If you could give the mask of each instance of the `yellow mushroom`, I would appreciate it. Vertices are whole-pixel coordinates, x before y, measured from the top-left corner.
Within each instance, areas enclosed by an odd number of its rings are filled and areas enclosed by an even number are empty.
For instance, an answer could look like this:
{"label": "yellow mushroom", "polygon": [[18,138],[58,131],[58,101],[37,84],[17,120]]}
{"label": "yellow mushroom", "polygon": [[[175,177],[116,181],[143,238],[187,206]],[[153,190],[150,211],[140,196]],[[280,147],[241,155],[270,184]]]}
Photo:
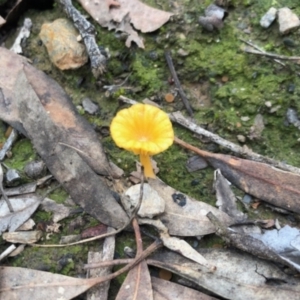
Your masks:
{"label": "yellow mushroom", "polygon": [[129,108],[119,111],[112,121],[110,128],[111,135],[118,147],[131,151],[135,154],[140,156],[140,161],[144,168],[144,173],[146,177],[155,178],[151,162],[150,156],[157,154],[165,150],[172,145],[174,138],[174,134],[171,122],[167,114],[158,108],[147,104],[135,104]]}

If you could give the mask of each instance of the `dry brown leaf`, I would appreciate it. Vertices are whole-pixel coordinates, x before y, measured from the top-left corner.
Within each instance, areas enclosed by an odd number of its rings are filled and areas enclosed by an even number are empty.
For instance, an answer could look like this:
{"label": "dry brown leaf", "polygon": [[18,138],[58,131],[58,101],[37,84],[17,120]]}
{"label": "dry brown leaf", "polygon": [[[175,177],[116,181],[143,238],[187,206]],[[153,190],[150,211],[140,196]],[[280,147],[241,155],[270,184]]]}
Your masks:
{"label": "dry brown leaf", "polygon": [[8,208],[4,200],[0,200],[0,220],[1,218],[0,227],[0,234],[7,230],[11,232],[14,231],[26,221],[28,220],[35,211],[39,205],[41,198],[34,194],[27,194],[19,197],[9,198],[11,202],[14,212],[10,213]]}
{"label": "dry brown leaf", "polygon": [[138,300],[142,299],[146,300],[153,300],[153,295],[150,275],[146,261],[143,261],[134,268],[129,272],[120,289],[116,298],[116,300]]}
{"label": "dry brown leaf", "polygon": [[[210,234],[215,232],[215,228],[208,219],[206,215],[209,211],[213,212],[223,222],[228,225],[234,221],[225,213],[210,205],[200,201],[198,201],[174,189],[158,179],[149,179],[148,182],[158,193],[165,201],[165,212],[160,217],[161,220],[167,227],[171,235],[184,236],[194,236]],[[185,204],[181,206],[174,201],[173,198],[176,194],[181,196],[185,200]]]}
{"label": "dry brown leaf", "polygon": [[94,284],[91,280],[79,279],[57,274],[29,269],[14,267],[0,267],[0,299],[3,300],[19,299],[26,300],[62,299],[71,299],[91,288]]}
{"label": "dry brown leaf", "polygon": [[79,0],[79,1],[86,11],[103,27],[108,27],[109,30],[114,29],[128,34],[128,37],[126,41],[126,46],[130,47],[132,40],[141,48],[144,48],[143,39],[139,37],[137,33],[133,28],[137,29],[143,32],[151,32],[156,30],[166,23],[172,15],[172,13],[153,8],[137,0],[127,0],[129,1],[121,0],[117,1],[107,0],[103,1],[91,0],[88,1],[84,0]]}
{"label": "dry brown leaf", "polygon": [[[88,252],[88,263],[95,263],[103,261],[108,261],[113,260],[115,249],[115,236],[110,236],[112,237],[107,237],[104,241],[103,246],[101,252]],[[92,288],[87,292],[87,296],[86,300],[91,300],[95,299],[106,300],[108,297],[108,292],[110,285],[110,280],[103,283]],[[106,267],[88,270],[88,278],[95,277],[99,277],[107,275],[111,273],[112,266]],[[114,229],[108,226],[108,232],[114,231]]]}
{"label": "dry brown leaf", "polygon": [[148,32],[152,32],[158,29],[169,20],[169,18],[174,14],[153,8],[137,0],[118,0],[119,6],[111,9],[111,14],[115,22],[120,22],[128,14],[130,18],[131,22],[134,26],[137,29],[144,33]]}
{"label": "dry brown leaf", "polygon": [[[299,279],[292,276],[288,276],[273,264],[245,253],[239,253],[226,250],[210,249],[202,253],[209,260],[213,260],[217,267],[215,272],[208,272],[178,254],[169,252],[161,251],[153,255],[147,262],[150,265],[166,269],[192,282],[209,291],[226,299],[245,300],[263,300],[270,299],[274,300],[291,299],[295,300],[300,298],[300,288]],[[278,283],[276,285],[276,278]]]}
{"label": "dry brown leaf", "polygon": [[252,161],[227,155],[211,153],[197,148],[184,142],[177,138],[175,138],[176,143],[181,145],[186,148],[191,150],[205,158],[215,169],[220,169],[223,175],[233,184],[245,192],[269,203],[273,205],[281,207],[290,211],[300,213],[300,176],[292,173],[281,170],[266,164]]}
{"label": "dry brown leaf", "polygon": [[84,118],[80,117],[68,96],[58,84],[44,73],[37,70],[26,62],[21,56],[12,53],[6,49],[0,47],[0,118],[14,127],[30,138],[36,150],[46,164],[49,170],[64,187],[75,202],[83,207],[86,211],[100,221],[113,227],[121,227],[128,221],[128,216],[117,202],[106,185],[93,170],[100,174],[109,175],[112,171],[102,147],[95,132]]}
{"label": "dry brown leaf", "polygon": [[202,300],[212,300],[216,299],[216,298],[209,296],[191,288],[171,282],[154,277],[151,277],[152,284],[154,296],[154,300],[172,300],[176,299],[185,300],[195,300],[193,299]]}

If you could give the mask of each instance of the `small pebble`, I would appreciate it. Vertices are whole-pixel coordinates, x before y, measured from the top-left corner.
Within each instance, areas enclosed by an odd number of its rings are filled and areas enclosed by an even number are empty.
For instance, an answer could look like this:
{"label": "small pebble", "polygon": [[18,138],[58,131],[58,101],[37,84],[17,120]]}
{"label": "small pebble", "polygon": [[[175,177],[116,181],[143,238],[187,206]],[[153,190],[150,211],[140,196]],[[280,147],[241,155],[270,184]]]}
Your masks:
{"label": "small pebble", "polygon": [[273,107],[270,109],[270,113],[274,113],[278,111],[281,107],[281,105],[276,105],[278,106]]}
{"label": "small pebble", "polygon": [[241,120],[244,122],[246,122],[250,120],[250,117],[246,116],[242,116],[244,117],[241,117]]}
{"label": "small pebble", "polygon": [[272,105],[271,101],[266,101],[265,104],[266,107],[270,108]]}
{"label": "small pebble", "polygon": [[293,11],[287,7],[283,7],[285,8],[280,8],[278,11],[278,16],[279,30],[281,34],[286,34],[290,32],[291,30],[296,28],[300,26],[300,21],[298,17],[295,13],[291,12]]}
{"label": "small pebble", "polygon": [[208,163],[204,159],[197,155],[196,155],[189,158],[186,164],[186,169],[187,167],[188,172],[192,172],[206,168],[208,165]]}
{"label": "small pebble", "polygon": [[261,19],[260,21],[260,25],[264,28],[268,28],[273,22],[276,19],[277,9],[273,7],[271,7],[267,12]]}
{"label": "small pebble", "polygon": [[248,194],[245,194],[242,200],[244,203],[249,204],[250,204],[252,200],[252,196]]}
{"label": "small pebble", "polygon": [[292,83],[288,85],[287,90],[289,93],[294,93],[295,89],[295,84]]}
{"label": "small pebble", "polygon": [[237,140],[242,143],[245,143],[246,139],[246,137],[242,135],[237,135]]}
{"label": "small pebble", "polygon": [[87,98],[84,98],[82,101],[82,105],[85,111],[86,112],[92,115],[97,113],[99,110],[99,106],[92,102],[91,99]]}
{"label": "small pebble", "polygon": [[178,193],[174,193],[172,196],[174,202],[180,206],[182,207],[186,205],[186,197],[182,194]]}
{"label": "small pebble", "polygon": [[45,163],[42,161],[33,161],[29,162],[25,165],[24,170],[25,173],[29,178],[36,179],[40,177],[45,173],[46,169]]}
{"label": "small pebble", "polygon": [[19,184],[21,181],[21,177],[18,171],[14,169],[9,169],[6,173],[5,177],[7,185],[11,186],[15,186]]}
{"label": "small pebble", "polygon": [[180,56],[184,57],[189,55],[189,52],[185,51],[184,49],[180,48],[177,52],[179,56]]}
{"label": "small pebble", "polygon": [[228,76],[223,76],[221,79],[222,82],[225,83],[229,80]]}

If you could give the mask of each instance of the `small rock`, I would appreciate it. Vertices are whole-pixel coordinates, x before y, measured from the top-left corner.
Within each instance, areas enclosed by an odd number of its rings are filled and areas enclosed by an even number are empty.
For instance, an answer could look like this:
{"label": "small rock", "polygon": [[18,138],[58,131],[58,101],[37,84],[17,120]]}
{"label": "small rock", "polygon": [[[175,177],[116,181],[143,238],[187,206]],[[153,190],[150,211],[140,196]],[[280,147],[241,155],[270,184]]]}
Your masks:
{"label": "small rock", "polygon": [[299,129],[300,129],[300,121],[298,117],[297,111],[295,109],[291,108],[289,108],[286,113],[286,119],[288,123],[288,124],[292,124]]}
{"label": "small rock", "polygon": [[45,174],[46,170],[46,166],[44,162],[42,161],[31,161],[26,164],[24,168],[24,171],[27,176],[32,179],[36,179],[43,176]]}
{"label": "small rock", "polygon": [[288,85],[287,90],[289,93],[293,94],[295,91],[295,84],[292,83]]}
{"label": "small rock", "polygon": [[250,120],[250,117],[246,116],[242,116],[241,119],[243,122],[246,122]]}
{"label": "small rock", "polygon": [[246,139],[246,137],[242,135],[237,135],[237,140],[242,143],[245,143]]}
{"label": "small rock", "polygon": [[92,115],[97,113],[99,110],[99,106],[94,103],[88,98],[84,98],[82,102],[82,105],[85,111],[86,112]]}
{"label": "small rock", "polygon": [[257,139],[259,139],[261,137],[262,131],[263,131],[265,127],[263,117],[261,114],[257,114],[254,120],[254,122],[253,126],[251,126],[249,134],[249,136],[248,136],[250,140]]}
{"label": "small rock", "polygon": [[[143,197],[141,205],[137,215],[143,218],[145,217],[152,218],[157,215],[163,213],[165,209],[165,203],[163,199],[159,195],[149,184],[144,184],[143,189]],[[122,202],[126,210],[130,210],[136,206],[139,200],[140,196],[140,183],[129,188],[125,193],[125,197],[122,197]]]}
{"label": "small rock", "polygon": [[283,44],[287,47],[290,48],[295,48],[297,46],[294,40],[290,38],[286,37],[282,39]]}
{"label": "small rock", "polygon": [[291,30],[300,26],[300,21],[296,14],[293,13],[289,8],[285,7],[284,8],[280,8],[278,11],[278,16],[279,30],[281,34],[286,34],[291,31]]}
{"label": "small rock", "polygon": [[14,169],[9,169],[6,173],[5,177],[7,185],[10,186],[14,186],[18,185],[21,181],[21,177],[18,171]]}
{"label": "small rock", "polygon": [[205,12],[205,16],[200,16],[199,18],[199,22],[205,29],[209,31],[214,31],[212,30],[216,29],[220,30],[223,26],[223,20],[226,15],[226,10],[216,5],[212,4],[206,8]]}
{"label": "small rock", "polygon": [[201,157],[197,155],[196,155],[189,158],[186,164],[186,169],[187,167],[188,172],[194,172],[198,170],[205,169],[208,165],[208,163]]}
{"label": "small rock", "polygon": [[88,57],[86,51],[85,46],[77,41],[78,32],[70,21],[66,19],[58,19],[51,23],[44,23],[42,26],[41,31],[39,35],[41,39],[46,47],[51,61],[61,70],[72,69],[76,69],[87,63]]}
{"label": "small rock", "polygon": [[183,57],[190,55],[189,54],[189,52],[185,51],[185,50],[181,48],[177,51],[178,55],[179,55]]}
{"label": "small rock", "polygon": [[276,18],[277,10],[276,8],[272,7],[267,11],[267,13],[261,18],[260,22],[260,25],[265,28],[268,28]]}
{"label": "small rock", "polygon": [[278,111],[281,107],[281,105],[276,105],[278,106],[273,107],[270,109],[270,113],[274,113]]}
{"label": "small rock", "polygon": [[245,194],[242,200],[244,203],[249,204],[250,204],[252,200],[252,196],[248,194]]}
{"label": "small rock", "polygon": [[271,101],[266,101],[265,104],[266,107],[270,108],[272,105]]}

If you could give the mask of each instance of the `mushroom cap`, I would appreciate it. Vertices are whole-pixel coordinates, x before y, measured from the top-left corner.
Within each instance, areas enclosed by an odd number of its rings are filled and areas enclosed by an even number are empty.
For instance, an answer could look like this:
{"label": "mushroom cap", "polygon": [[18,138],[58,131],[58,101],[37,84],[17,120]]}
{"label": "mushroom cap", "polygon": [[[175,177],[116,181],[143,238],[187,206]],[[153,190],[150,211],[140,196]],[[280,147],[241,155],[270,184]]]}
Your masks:
{"label": "mushroom cap", "polygon": [[112,121],[110,128],[111,135],[118,147],[134,152],[135,154],[148,155],[155,155],[165,150],[172,145],[174,138],[174,133],[171,122],[167,114],[155,106],[144,104],[135,104],[129,108],[119,111]]}

